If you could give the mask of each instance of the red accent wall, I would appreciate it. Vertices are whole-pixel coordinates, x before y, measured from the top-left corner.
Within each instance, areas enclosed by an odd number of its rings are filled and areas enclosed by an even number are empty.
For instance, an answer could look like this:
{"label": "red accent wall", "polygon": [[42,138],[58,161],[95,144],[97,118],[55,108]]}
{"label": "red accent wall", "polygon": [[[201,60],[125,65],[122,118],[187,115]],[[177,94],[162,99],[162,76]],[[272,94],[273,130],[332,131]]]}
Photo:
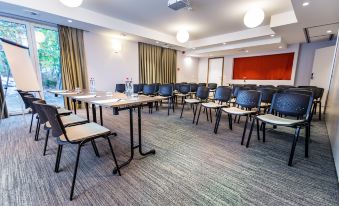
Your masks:
{"label": "red accent wall", "polygon": [[248,57],[238,58],[234,58],[233,71],[233,79],[236,80],[242,79],[253,80],[291,80],[292,69],[294,57],[294,53],[283,53],[285,54],[280,54],[260,56]]}

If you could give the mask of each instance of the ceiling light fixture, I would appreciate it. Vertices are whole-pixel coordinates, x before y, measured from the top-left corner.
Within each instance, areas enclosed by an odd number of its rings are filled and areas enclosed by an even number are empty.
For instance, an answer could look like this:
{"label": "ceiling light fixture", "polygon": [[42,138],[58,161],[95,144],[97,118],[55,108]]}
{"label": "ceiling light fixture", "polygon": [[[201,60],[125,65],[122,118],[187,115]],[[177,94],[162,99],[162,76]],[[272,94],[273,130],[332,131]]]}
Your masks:
{"label": "ceiling light fixture", "polygon": [[224,42],[221,44],[225,45],[228,43]]}
{"label": "ceiling light fixture", "polygon": [[250,50],[245,50],[246,53],[250,52],[248,51]]}
{"label": "ceiling light fixture", "polygon": [[83,2],[83,0],[60,0],[61,3],[68,7],[73,7],[71,8],[79,7]]}
{"label": "ceiling light fixture", "polygon": [[156,44],[159,44],[159,41],[156,41]]}
{"label": "ceiling light fixture", "polygon": [[183,43],[187,42],[189,39],[189,34],[186,30],[182,29],[178,31],[176,37],[178,41],[178,42]]}
{"label": "ceiling light fixture", "polygon": [[311,3],[307,2],[303,2],[302,6],[306,7],[307,6]]}
{"label": "ceiling light fixture", "polygon": [[264,21],[265,15],[264,11],[260,8],[255,7],[250,9],[249,9],[246,13],[244,17],[244,24],[249,28],[254,28],[258,26]]}
{"label": "ceiling light fixture", "polygon": [[330,34],[331,32],[332,34],[332,30],[327,30],[326,33]]}
{"label": "ceiling light fixture", "polygon": [[282,46],[277,47],[280,49],[281,49],[284,47]]}
{"label": "ceiling light fixture", "polygon": [[70,20],[66,20],[70,23],[74,22],[71,20]]}
{"label": "ceiling light fixture", "polygon": [[269,36],[274,37],[275,37],[275,34],[272,34]]}

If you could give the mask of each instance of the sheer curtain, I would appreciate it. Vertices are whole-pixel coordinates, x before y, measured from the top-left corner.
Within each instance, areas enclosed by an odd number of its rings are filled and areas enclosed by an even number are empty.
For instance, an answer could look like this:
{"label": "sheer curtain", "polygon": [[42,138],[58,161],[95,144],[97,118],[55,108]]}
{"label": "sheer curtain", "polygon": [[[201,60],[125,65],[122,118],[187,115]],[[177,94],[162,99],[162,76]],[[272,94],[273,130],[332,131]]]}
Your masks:
{"label": "sheer curtain", "polygon": [[161,47],[143,43],[139,43],[139,82],[148,84],[155,83],[176,83],[176,50]]}

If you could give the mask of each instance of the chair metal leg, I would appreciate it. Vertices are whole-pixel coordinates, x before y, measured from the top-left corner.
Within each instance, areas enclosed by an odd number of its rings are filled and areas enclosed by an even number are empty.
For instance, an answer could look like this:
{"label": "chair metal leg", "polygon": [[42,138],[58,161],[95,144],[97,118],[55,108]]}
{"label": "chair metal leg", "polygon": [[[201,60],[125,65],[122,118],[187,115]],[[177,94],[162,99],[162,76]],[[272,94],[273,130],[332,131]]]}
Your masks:
{"label": "chair metal leg", "polygon": [[260,132],[259,119],[258,119],[254,117],[252,118],[255,119],[256,119],[257,131],[257,137],[259,141],[260,139]]}
{"label": "chair metal leg", "polygon": [[31,133],[32,127],[33,122],[34,114],[32,113],[30,126],[29,133]]}
{"label": "chair metal leg", "polygon": [[300,127],[297,127],[295,131],[295,133],[293,141],[290,155],[289,159],[288,166],[292,166],[293,157],[294,155],[295,149],[297,142],[300,132]]}
{"label": "chair metal leg", "polygon": [[252,134],[254,126],[255,120],[255,118],[253,118],[250,131],[249,134],[246,145],[246,148],[250,147],[249,146],[250,141]]}
{"label": "chair metal leg", "polygon": [[266,128],[266,123],[263,122],[262,125],[263,138],[263,142],[267,141],[265,140]]}
{"label": "chair metal leg", "polygon": [[308,158],[309,154],[309,143],[310,135],[310,131],[309,129],[310,125],[307,125],[305,128],[306,132],[305,143],[305,157]]}
{"label": "chair metal leg", "polygon": [[40,130],[40,121],[41,120],[37,119],[37,122],[35,134],[35,141],[38,141]]}
{"label": "chair metal leg", "polygon": [[232,123],[232,114],[228,114],[229,122],[229,129],[232,130],[233,130]]}
{"label": "chair metal leg", "polygon": [[221,108],[220,108],[215,111],[217,111],[216,116],[216,120],[214,129],[214,133],[217,134],[218,129],[221,117]]}
{"label": "chair metal leg", "polygon": [[77,172],[79,161],[80,153],[82,145],[83,144],[79,144],[78,149],[76,160],[74,171],[72,183],[70,195],[70,199],[72,202],[73,197],[75,184]]}
{"label": "chair metal leg", "polygon": [[171,98],[169,98],[168,101],[168,115],[169,117],[169,113],[171,105]]}
{"label": "chair metal leg", "polygon": [[121,176],[120,169],[118,165],[117,161],[113,148],[110,140],[108,136],[107,138],[111,152],[114,160],[115,165],[117,169],[118,175]]}
{"label": "chair metal leg", "polygon": [[206,112],[206,116],[208,122],[209,120],[208,109],[204,107],[204,111]]}
{"label": "chair metal leg", "polygon": [[322,115],[321,112],[322,114],[321,107],[321,100],[319,103],[319,120],[321,120],[322,116]]}
{"label": "chair metal leg", "polygon": [[91,143],[96,156],[99,157],[100,157],[100,155],[97,148],[96,144],[94,140],[92,140]]}
{"label": "chair metal leg", "polygon": [[249,119],[249,115],[246,115],[246,119],[243,132],[241,143],[242,146],[244,142],[244,138],[246,133],[248,120]]}
{"label": "chair metal leg", "polygon": [[173,98],[172,101],[171,99],[172,104],[173,114],[175,111],[175,106]]}
{"label": "chair metal leg", "polygon": [[59,172],[59,168],[61,157],[63,145],[58,145],[58,148],[56,160],[55,169],[54,171],[57,173]]}
{"label": "chair metal leg", "polygon": [[[183,113],[186,102],[184,102],[182,108],[180,118],[182,118]],[[194,110],[194,109],[193,108],[193,110]]]}
{"label": "chair metal leg", "polygon": [[[198,116],[196,121],[196,125],[198,125],[199,120],[202,107],[202,105],[200,104]],[[198,105],[197,106],[198,108]]]}
{"label": "chair metal leg", "polygon": [[211,108],[209,109],[210,115],[210,120],[212,124],[212,115]]}
{"label": "chair metal leg", "polygon": [[49,134],[50,130],[48,129],[46,132],[45,142],[44,146],[43,155],[44,157],[46,155],[46,151],[48,142]]}

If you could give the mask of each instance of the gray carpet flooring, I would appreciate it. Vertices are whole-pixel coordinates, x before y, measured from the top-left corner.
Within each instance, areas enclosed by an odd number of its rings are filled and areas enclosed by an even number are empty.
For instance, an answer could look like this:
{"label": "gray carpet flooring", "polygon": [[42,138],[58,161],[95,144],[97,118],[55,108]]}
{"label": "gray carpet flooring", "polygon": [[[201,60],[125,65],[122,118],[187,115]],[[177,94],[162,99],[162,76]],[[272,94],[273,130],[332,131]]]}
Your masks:
{"label": "gray carpet flooring", "polygon": [[[90,145],[85,146],[81,154],[75,192],[75,200],[68,201],[76,155],[76,146],[65,146],[62,155],[59,174],[53,172],[57,147],[55,141],[51,138],[46,156],[42,156],[45,132],[42,133],[38,142],[34,141],[33,133],[28,134],[30,116],[17,116],[4,120],[1,125],[0,160],[0,205],[167,205],[306,205],[339,205],[339,188],[329,141],[324,122],[317,121],[313,122],[309,159],[304,158],[304,140],[302,136],[297,145],[293,167],[288,167],[287,163],[291,145],[293,130],[280,128],[268,130],[266,143],[257,140],[255,134],[249,148],[239,145],[244,121],[234,125],[233,131],[229,131],[226,116],[222,119],[218,135],[213,134],[213,125],[202,115],[199,125],[192,125],[192,110],[185,110],[183,119],[179,118],[180,110],[168,116],[165,108],[150,115],[145,108],[143,114],[143,133],[145,149],[156,148],[156,154],[144,158],[137,154],[135,158],[128,167],[123,168],[121,177],[112,174],[114,163],[107,142],[103,139],[96,141],[101,157],[97,159]],[[129,116],[127,111],[121,112],[119,116],[113,116],[111,110],[104,110],[104,125],[119,134],[111,140],[120,164],[129,157]],[[84,116],[84,111],[79,111],[80,115]],[[135,111],[135,124],[137,123]]]}

